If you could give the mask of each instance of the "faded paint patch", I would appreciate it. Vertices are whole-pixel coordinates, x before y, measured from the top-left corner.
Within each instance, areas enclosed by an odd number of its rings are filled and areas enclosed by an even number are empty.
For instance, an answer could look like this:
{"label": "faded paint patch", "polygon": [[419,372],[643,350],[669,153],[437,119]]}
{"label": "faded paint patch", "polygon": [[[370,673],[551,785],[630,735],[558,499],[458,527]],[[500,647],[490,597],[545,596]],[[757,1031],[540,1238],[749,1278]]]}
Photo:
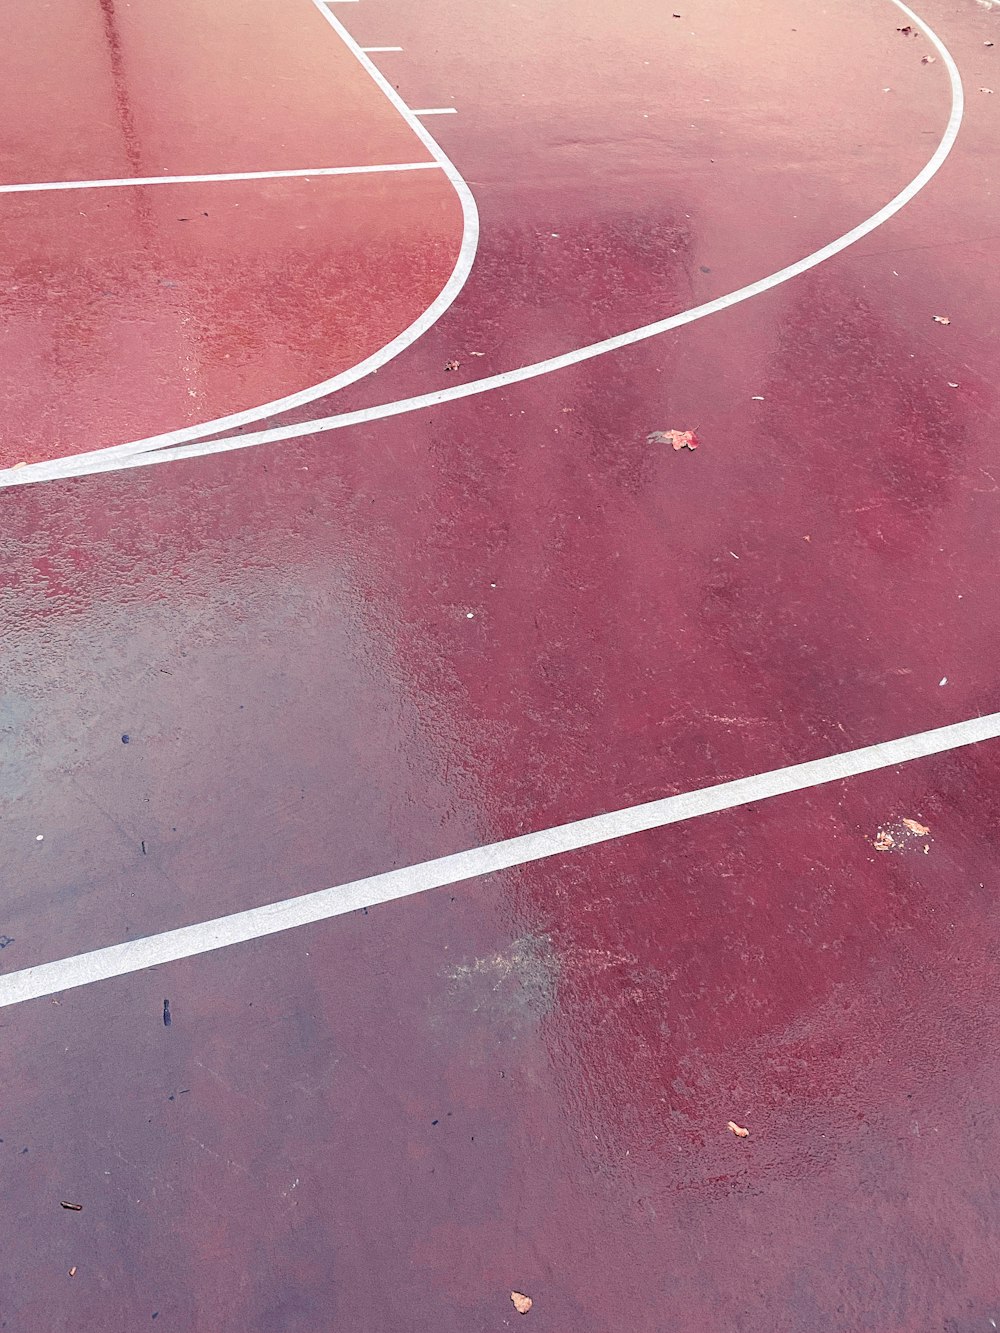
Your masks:
{"label": "faded paint patch", "polygon": [[507,948],[444,968],[443,974],[449,983],[449,999],[493,1022],[505,1024],[539,1020],[553,1008],[560,964],[548,935],[525,935],[513,941]]}

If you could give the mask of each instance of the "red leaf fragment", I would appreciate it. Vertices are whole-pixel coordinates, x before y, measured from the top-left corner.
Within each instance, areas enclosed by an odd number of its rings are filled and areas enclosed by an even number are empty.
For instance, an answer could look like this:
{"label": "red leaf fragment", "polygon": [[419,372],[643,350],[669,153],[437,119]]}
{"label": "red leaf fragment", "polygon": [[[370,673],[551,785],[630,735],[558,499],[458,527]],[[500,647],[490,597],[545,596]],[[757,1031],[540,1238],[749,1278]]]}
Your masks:
{"label": "red leaf fragment", "polygon": [[674,451],[685,449],[694,450],[699,447],[699,441],[694,431],[666,430],[668,431],[653,431],[647,437],[647,444],[670,444]]}

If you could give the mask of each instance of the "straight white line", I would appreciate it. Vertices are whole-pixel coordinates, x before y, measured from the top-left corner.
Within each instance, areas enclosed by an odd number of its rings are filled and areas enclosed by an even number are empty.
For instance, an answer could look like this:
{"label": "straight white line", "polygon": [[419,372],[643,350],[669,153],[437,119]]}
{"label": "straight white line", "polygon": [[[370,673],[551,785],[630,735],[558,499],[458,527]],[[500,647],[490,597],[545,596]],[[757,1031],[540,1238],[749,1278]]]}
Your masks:
{"label": "straight white line", "polygon": [[225,182],[293,178],[321,177],[437,169],[442,165],[434,159],[420,162],[298,169],[188,175],[118,178],[35,183],[0,184],[0,194],[89,189],[114,187]]}
{"label": "straight white line", "polygon": [[[535,378],[623,348],[708,317],[771,290],[839,254],[890,220],[928,184],[945,162],[957,138],[964,114],[964,96],[960,73],[951,54],[933,30],[901,0],[892,0],[893,5],[919,26],[940,55],[950,82],[952,101],[948,122],[936,150],[920,172],[890,201],[870,217],[829,244],[778,271],[709,302],[630,331],[521,368],[425,394],[282,427],[178,447],[163,447],[198,434],[196,429],[12,469],[0,470],[0,488],[155,464],[225,452],[353,426],[440,405]],[[240,415],[240,424],[263,413],[249,412]],[[220,429],[233,424],[232,418],[221,420]],[[299,399],[306,402],[311,395],[307,393]]]}
{"label": "straight white line", "polygon": [[694,818],[912,761],[1000,736],[1000,713],[993,714],[883,743],[583,819],[174,930],[42,964],[0,977],[0,1008],[208,952],[362,909]]}
{"label": "straight white line", "polygon": [[413,115],[420,117],[434,115],[453,114],[457,114],[457,108],[453,107],[447,107],[443,108],[412,109]]}
{"label": "straight white line", "polygon": [[360,49],[367,54],[389,52],[403,52],[402,46],[367,46]]}

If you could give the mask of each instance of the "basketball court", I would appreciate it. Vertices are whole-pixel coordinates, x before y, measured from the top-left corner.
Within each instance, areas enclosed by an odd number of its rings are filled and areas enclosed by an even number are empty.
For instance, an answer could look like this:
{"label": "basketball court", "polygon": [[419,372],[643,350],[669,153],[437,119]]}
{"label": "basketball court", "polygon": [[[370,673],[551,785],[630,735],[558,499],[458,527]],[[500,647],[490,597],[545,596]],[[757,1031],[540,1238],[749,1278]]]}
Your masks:
{"label": "basketball court", "polygon": [[0,893],[0,1158],[5,1198],[0,1327],[14,1333],[160,1329],[191,1333],[704,1333],[968,1333],[1000,1327],[1000,1022],[995,1001],[1000,851],[998,324],[1000,5],[994,0],[807,4],[800,0],[534,0],[174,0],[10,0],[0,62],[0,563],[3,870]]}

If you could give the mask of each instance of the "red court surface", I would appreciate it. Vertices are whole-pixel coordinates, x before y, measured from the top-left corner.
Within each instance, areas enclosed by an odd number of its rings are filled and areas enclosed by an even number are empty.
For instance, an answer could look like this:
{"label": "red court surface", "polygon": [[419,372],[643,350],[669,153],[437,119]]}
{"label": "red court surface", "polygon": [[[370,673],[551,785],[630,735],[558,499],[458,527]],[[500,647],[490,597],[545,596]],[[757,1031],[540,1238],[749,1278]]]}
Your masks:
{"label": "red court surface", "polygon": [[439,169],[312,177],[309,169],[433,164],[426,149],[309,1],[242,0],[219,7],[192,0],[166,5],[89,0],[39,5],[14,2],[0,62],[0,115],[9,130],[0,158],[4,181],[17,184],[284,171],[289,177],[0,193],[0,289],[6,294],[0,353],[8,370],[1,392],[0,467],[145,438],[280,398],[344,371],[391,341],[433,302],[454,264],[463,225],[454,192]]}
{"label": "red court surface", "polygon": [[[83,71],[110,57],[106,7],[75,0],[66,13],[17,7],[3,97],[6,181],[73,181],[443,160],[414,172],[0,193],[3,363],[0,996],[4,1242],[0,1255],[0,1327],[15,1333],[163,1329],[192,1333],[691,1333],[975,1333],[1000,1326],[1000,1018],[995,1007],[1000,839],[997,367],[1000,5],[934,0],[915,18],[895,5],[554,0],[541,6],[388,0],[297,6],[290,1],[114,7],[132,106],[125,135],[116,93]],[[495,377],[703,305],[807,257],[872,218],[844,248],[702,317],[521,379]],[[488,861],[506,840],[618,811],[606,832]],[[343,386],[270,412],[264,405],[341,375]],[[698,431],[695,453],[646,440],[667,429]],[[781,787],[773,776],[812,759],[830,763]],[[332,888],[308,922],[289,901]],[[640,804],[678,797],[644,827],[632,819]],[[703,790],[739,779],[749,785],[707,804]],[[180,225],[204,189],[209,219]],[[115,278],[107,311],[92,289]]]}

